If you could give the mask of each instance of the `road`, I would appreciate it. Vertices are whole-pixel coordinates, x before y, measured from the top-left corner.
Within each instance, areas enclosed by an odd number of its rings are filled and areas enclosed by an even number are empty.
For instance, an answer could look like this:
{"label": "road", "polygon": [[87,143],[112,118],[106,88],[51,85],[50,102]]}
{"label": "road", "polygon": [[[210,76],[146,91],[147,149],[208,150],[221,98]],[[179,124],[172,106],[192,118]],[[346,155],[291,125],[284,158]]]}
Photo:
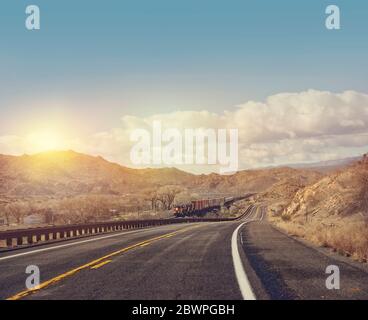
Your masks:
{"label": "road", "polygon": [[[186,224],[170,225],[97,236],[80,240],[71,240],[56,244],[24,249],[3,253],[0,257],[0,299],[156,299],[197,299],[220,300],[259,299],[290,299],[367,298],[368,279],[366,270],[293,240],[271,227],[266,221],[264,208],[255,207],[242,221],[230,222]],[[325,267],[330,264],[339,264],[341,276],[346,276],[342,282],[342,289],[333,291],[325,289]],[[25,273],[26,266],[35,265],[40,269],[41,285],[37,290],[26,290],[25,281],[29,275]]]}

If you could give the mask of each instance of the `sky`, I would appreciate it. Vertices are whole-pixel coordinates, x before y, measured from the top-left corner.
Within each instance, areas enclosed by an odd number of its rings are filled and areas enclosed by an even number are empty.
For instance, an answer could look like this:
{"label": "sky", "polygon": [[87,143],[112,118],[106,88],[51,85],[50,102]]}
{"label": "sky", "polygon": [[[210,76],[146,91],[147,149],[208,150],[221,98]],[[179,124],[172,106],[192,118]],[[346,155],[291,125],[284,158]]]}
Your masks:
{"label": "sky", "polygon": [[[359,0],[312,0],[306,1],[284,0],[273,1],[257,0],[189,0],[183,1],[161,0],[106,0],[102,1],[40,0],[2,0],[0,13],[0,153],[20,154],[33,152],[52,145],[52,141],[43,141],[46,134],[53,141],[59,140],[59,146],[100,155],[129,166],[127,129],[134,123],[138,126],[155,119],[169,119],[179,127],[191,126],[194,121],[197,126],[221,125],[227,128],[237,126],[241,132],[241,164],[243,168],[299,161],[315,161],[358,154],[368,147],[364,136],[368,132],[367,115],[368,2]],[[38,5],[41,12],[41,31],[30,31],[25,28],[25,7],[30,4]],[[341,12],[341,29],[332,31],[325,28],[325,7],[330,4],[339,5]],[[300,128],[288,127],[302,113],[311,115],[308,119],[304,117]],[[307,139],[316,139],[320,147],[300,149]],[[359,145],[346,140],[348,135],[353,139],[361,138]],[[265,124],[266,119],[276,119],[273,128]],[[346,141],[326,145],[333,138]],[[187,122],[180,120],[184,112]],[[268,134],[278,138],[270,141]],[[333,115],[337,107],[339,116]],[[254,122],[260,125],[253,129]]]}

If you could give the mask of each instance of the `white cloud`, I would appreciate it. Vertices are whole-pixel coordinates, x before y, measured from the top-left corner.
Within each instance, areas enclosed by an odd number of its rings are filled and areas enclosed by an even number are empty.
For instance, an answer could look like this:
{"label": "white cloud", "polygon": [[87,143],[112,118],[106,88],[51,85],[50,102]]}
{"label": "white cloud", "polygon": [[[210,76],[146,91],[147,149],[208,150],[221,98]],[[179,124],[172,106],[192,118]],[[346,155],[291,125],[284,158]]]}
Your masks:
{"label": "white cloud", "polygon": [[[276,165],[281,163],[324,160],[335,157],[342,157],[366,151],[368,144],[368,94],[351,91],[347,91],[340,93],[333,93],[326,91],[309,90],[304,92],[296,93],[281,93],[269,97],[263,102],[250,101],[236,107],[231,111],[226,111],[220,114],[203,111],[179,111],[147,117],[123,116],[121,127],[98,133],[92,136],[86,141],[73,142],[72,147],[81,151],[104,156],[111,160],[117,161],[130,166],[129,153],[132,144],[129,140],[131,131],[138,128],[150,129],[153,120],[160,120],[163,127],[183,130],[187,128],[237,128],[239,132],[239,140],[240,148],[239,152],[241,168],[252,167],[263,165]],[[0,153],[11,153],[23,147],[21,137],[0,137]],[[206,171],[211,170],[215,167],[202,169]]]}

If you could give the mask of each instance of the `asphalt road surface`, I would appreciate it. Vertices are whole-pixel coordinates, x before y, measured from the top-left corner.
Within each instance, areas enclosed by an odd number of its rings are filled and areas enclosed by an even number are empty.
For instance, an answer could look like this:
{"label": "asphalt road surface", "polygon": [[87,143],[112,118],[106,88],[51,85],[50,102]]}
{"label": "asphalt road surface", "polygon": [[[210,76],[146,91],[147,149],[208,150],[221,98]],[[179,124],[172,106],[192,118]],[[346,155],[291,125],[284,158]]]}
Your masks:
{"label": "asphalt road surface", "polygon": [[[296,241],[271,227],[266,221],[264,208],[257,207],[251,210],[242,221],[234,222],[179,224],[95,236],[87,239],[71,240],[55,244],[7,252],[0,255],[0,299],[6,299],[164,299],[201,299],[216,300],[263,299],[368,299],[368,272],[364,267]],[[328,290],[325,285],[325,281],[328,276],[325,272],[326,267],[333,264],[340,267],[341,290]],[[34,264],[40,269],[41,285],[34,290],[26,290],[25,283],[27,278],[26,267]]]}

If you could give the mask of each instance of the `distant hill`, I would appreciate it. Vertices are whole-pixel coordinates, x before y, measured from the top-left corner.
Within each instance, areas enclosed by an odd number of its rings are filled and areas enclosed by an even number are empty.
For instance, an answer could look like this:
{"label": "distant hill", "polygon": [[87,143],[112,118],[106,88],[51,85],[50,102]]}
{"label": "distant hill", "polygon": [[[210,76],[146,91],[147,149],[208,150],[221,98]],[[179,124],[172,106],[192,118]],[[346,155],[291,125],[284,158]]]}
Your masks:
{"label": "distant hill", "polygon": [[138,193],[148,189],[155,189],[165,185],[173,184],[182,186],[201,195],[224,194],[239,194],[247,192],[258,192],[266,190],[274,185],[285,183],[289,179],[300,181],[304,185],[309,184],[321,175],[311,170],[288,168],[275,168],[255,170],[244,170],[231,175],[210,174],[206,175],[196,175],[173,168],[149,169],[131,169],[108,161],[100,157],[91,156],[71,151],[55,151],[32,155],[14,156],[0,155],[0,195],[16,197],[43,196],[60,197],[84,194],[106,194],[117,195]]}
{"label": "distant hill", "polygon": [[141,170],[124,167],[115,163],[111,163],[100,157],[95,157],[71,151],[59,151],[57,152],[47,152],[34,155],[14,156],[10,156],[0,155],[0,194],[5,194],[15,196],[63,196],[94,193],[99,194],[122,194],[135,192],[147,188],[166,184],[168,180],[181,182],[186,179],[190,174],[174,169],[153,169]]}
{"label": "distant hill", "polygon": [[351,164],[358,161],[361,157],[350,157],[348,158],[338,159],[334,160],[322,161],[313,163],[295,164],[289,164],[288,166],[292,168],[301,169],[313,169],[313,170],[325,173],[331,172],[340,169],[345,168]]}
{"label": "distant hill", "polygon": [[178,184],[188,185],[195,177],[195,175],[184,171],[182,171],[176,168],[149,168],[145,169],[138,169],[135,171],[137,175],[144,179],[150,179],[147,181],[151,184],[157,185]]}

